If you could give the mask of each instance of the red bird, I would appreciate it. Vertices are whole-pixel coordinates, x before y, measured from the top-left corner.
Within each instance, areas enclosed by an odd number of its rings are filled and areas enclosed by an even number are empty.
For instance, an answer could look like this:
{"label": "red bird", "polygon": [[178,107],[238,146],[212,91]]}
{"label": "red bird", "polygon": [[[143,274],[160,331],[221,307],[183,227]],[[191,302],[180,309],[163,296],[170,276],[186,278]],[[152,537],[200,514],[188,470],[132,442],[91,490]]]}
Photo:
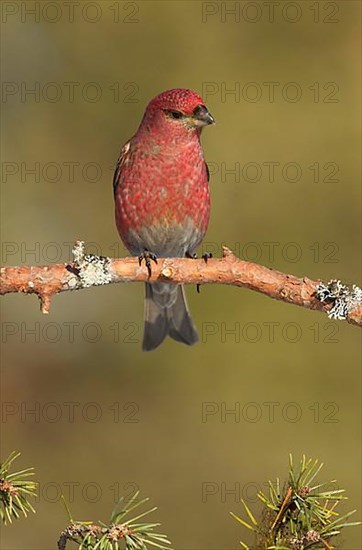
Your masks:
{"label": "red bird", "polygon": [[[188,89],[173,89],[159,94],[149,103],[137,132],[123,147],[118,160],[113,183],[114,189],[116,224],[121,238],[131,254],[145,260],[149,269],[151,259],[156,261],[157,257],[192,257],[206,232],[210,214],[209,173],[200,142],[201,129],[206,125],[213,124],[214,120],[200,96]],[[149,351],[160,345],[167,335],[180,342],[191,345],[198,341],[197,333],[186,304],[183,287],[164,283],[146,284],[145,319],[143,350]]]}

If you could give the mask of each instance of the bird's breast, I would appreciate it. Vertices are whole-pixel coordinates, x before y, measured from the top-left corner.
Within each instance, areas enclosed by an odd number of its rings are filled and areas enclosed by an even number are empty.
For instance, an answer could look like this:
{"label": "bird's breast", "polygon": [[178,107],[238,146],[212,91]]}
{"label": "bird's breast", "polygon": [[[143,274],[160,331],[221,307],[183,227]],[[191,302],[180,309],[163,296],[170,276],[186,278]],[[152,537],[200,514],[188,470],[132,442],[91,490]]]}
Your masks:
{"label": "bird's breast", "polygon": [[136,228],[157,223],[166,228],[181,223],[186,217],[191,219],[201,231],[206,230],[209,213],[209,192],[206,167],[201,147],[190,147],[172,154],[169,148],[161,150],[154,145],[140,150],[131,147],[128,162],[124,164],[120,173],[116,196],[116,209],[120,224],[125,227],[129,226]]}

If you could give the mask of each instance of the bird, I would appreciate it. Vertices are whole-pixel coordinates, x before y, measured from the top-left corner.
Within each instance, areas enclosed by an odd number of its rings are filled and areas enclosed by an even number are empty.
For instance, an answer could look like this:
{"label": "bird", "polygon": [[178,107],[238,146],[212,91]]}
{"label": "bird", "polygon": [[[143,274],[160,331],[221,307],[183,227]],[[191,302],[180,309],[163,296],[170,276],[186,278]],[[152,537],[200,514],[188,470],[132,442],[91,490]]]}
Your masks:
{"label": "bird", "polygon": [[[174,257],[196,257],[195,251],[205,235],[208,226],[210,213],[209,172],[200,141],[202,129],[216,122],[201,97],[191,89],[175,88],[161,93],[152,99],[147,106],[137,132],[121,149],[116,166],[113,182],[116,226],[121,239],[132,256],[138,256],[140,263],[144,260],[150,273],[152,259],[157,263],[157,258]],[[145,317],[142,350],[147,351],[155,350],[168,336],[177,341],[191,346],[198,341],[198,334],[188,309],[183,286],[166,283],[145,283]]]}

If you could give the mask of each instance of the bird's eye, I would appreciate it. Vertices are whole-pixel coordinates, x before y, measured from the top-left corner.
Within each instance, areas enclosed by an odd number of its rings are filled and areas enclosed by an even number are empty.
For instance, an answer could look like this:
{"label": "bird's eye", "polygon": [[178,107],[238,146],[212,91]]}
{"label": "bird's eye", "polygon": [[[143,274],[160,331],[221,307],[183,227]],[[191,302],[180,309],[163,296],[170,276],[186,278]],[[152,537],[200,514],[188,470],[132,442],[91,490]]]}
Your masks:
{"label": "bird's eye", "polygon": [[173,119],[180,119],[184,116],[183,115],[181,112],[173,110],[171,110],[170,109],[169,114]]}

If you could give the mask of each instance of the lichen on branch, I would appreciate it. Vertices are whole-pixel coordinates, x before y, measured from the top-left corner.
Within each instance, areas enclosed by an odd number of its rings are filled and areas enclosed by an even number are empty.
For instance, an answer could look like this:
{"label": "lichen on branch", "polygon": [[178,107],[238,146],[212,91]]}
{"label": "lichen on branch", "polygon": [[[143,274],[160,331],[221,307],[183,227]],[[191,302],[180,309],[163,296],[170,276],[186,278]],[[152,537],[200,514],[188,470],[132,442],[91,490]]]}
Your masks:
{"label": "lichen on branch", "polygon": [[0,294],[17,293],[36,294],[41,302],[41,310],[44,314],[49,312],[51,300],[54,295],[62,292],[82,289],[105,284],[125,282],[167,282],[173,284],[224,284],[247,288],[278,300],[309,309],[323,312],[333,319],[345,320],[351,324],[362,326],[362,289],[355,285],[350,289],[335,278],[326,284],[319,280],[312,280],[307,277],[300,278],[290,274],[286,274],[258,264],[238,259],[228,248],[223,247],[223,257],[206,261],[186,258],[159,258],[157,264],[153,264],[151,275],[144,265],[140,265],[137,258],[114,259],[102,256],[84,255],[84,243],[78,240],[73,249],[73,261],[69,263],[39,266],[2,267]]}

